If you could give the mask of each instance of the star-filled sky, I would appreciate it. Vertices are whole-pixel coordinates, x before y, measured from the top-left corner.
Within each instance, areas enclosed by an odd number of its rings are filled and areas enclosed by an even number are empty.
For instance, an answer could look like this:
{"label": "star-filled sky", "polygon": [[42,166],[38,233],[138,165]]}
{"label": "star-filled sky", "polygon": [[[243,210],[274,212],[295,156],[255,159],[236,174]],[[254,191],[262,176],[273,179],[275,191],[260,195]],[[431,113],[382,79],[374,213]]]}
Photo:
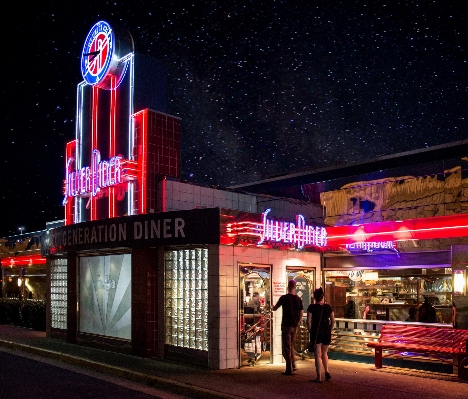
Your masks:
{"label": "star-filled sky", "polygon": [[162,61],[166,69],[168,114],[182,118],[181,178],[192,182],[223,187],[262,179],[277,174],[366,160],[380,156],[468,139],[467,118],[468,68],[468,4],[465,0],[339,1],[244,0],[188,1],[159,0],[147,1],[48,0],[33,2],[11,2],[3,14],[2,28],[4,37],[0,151],[0,237],[26,232],[45,229],[45,222],[63,219],[62,194],[65,143],[74,138],[76,86],[81,81],[80,58],[83,44],[89,30],[99,19],[121,25],[132,34],[136,51],[151,55]]}

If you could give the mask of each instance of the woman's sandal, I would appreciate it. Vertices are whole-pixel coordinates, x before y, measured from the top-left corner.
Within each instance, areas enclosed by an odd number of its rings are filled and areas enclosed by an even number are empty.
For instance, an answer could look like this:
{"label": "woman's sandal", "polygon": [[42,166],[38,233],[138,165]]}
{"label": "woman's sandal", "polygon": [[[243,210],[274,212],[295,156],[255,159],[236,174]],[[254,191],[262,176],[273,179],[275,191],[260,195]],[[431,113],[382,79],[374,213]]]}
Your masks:
{"label": "woman's sandal", "polygon": [[325,378],[326,380],[330,380],[331,379],[331,375],[327,372],[325,372]]}
{"label": "woman's sandal", "polygon": [[322,383],[322,381],[316,378],[310,380],[311,382]]}

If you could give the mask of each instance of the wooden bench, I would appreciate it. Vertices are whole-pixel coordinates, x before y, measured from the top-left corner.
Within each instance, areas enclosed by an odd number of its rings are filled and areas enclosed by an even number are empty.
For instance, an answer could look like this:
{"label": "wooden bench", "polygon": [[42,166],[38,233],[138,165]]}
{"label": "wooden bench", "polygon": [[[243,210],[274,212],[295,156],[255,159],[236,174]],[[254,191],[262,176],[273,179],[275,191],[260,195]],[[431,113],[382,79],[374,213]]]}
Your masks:
{"label": "wooden bench", "polygon": [[[382,328],[378,341],[372,342],[368,342],[367,346],[375,349],[375,368],[382,368],[382,358],[397,354],[402,354],[406,356],[428,355],[441,361],[453,363],[454,358],[458,359],[459,370],[458,375],[461,379],[465,375],[464,366],[464,359],[468,357],[467,350],[468,330],[464,330],[444,328],[439,328],[420,326],[411,326],[392,324],[386,324]],[[384,349],[388,354],[383,354]]]}

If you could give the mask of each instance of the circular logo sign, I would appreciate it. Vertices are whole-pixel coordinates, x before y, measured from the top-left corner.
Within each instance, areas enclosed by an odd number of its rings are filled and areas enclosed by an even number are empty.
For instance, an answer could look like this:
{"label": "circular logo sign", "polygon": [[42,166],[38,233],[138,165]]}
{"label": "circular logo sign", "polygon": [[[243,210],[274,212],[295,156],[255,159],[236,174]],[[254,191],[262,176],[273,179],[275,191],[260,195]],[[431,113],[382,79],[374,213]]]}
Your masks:
{"label": "circular logo sign", "polygon": [[[100,87],[106,80],[111,64],[114,53],[115,41],[114,33],[110,25],[104,21],[99,21],[90,30],[84,44],[81,57],[81,72],[84,79],[88,84]],[[103,86],[107,86],[106,82]]]}

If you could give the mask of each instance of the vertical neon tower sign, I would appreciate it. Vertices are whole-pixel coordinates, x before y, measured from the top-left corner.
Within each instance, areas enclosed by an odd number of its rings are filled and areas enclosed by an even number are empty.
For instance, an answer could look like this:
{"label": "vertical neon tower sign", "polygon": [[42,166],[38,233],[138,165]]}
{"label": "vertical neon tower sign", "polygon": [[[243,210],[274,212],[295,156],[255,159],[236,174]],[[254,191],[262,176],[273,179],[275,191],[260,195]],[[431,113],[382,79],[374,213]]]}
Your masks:
{"label": "vertical neon tower sign", "polygon": [[134,48],[132,36],[127,31],[114,27],[104,21],[99,21],[90,29],[83,46],[81,57],[81,71],[84,81],[77,86],[76,138],[66,146],[64,198],[66,224],[77,223],[89,220],[133,214],[134,208],[132,203],[134,183],[138,176],[137,167],[133,152],[134,141],[131,115],[133,114],[133,54]]}
{"label": "vertical neon tower sign", "polygon": [[[99,20],[90,30],[84,44],[81,57],[81,72],[84,80],[77,87],[76,139],[67,144],[65,165],[64,192],[65,219],[68,224],[127,215],[132,215],[165,210],[158,191],[162,176],[180,177],[180,119],[156,110],[165,108],[163,101],[164,95],[163,72],[156,59],[134,53],[133,40],[129,32]],[[133,110],[135,106],[140,107],[137,113]],[[136,64],[141,72],[136,74]]]}

